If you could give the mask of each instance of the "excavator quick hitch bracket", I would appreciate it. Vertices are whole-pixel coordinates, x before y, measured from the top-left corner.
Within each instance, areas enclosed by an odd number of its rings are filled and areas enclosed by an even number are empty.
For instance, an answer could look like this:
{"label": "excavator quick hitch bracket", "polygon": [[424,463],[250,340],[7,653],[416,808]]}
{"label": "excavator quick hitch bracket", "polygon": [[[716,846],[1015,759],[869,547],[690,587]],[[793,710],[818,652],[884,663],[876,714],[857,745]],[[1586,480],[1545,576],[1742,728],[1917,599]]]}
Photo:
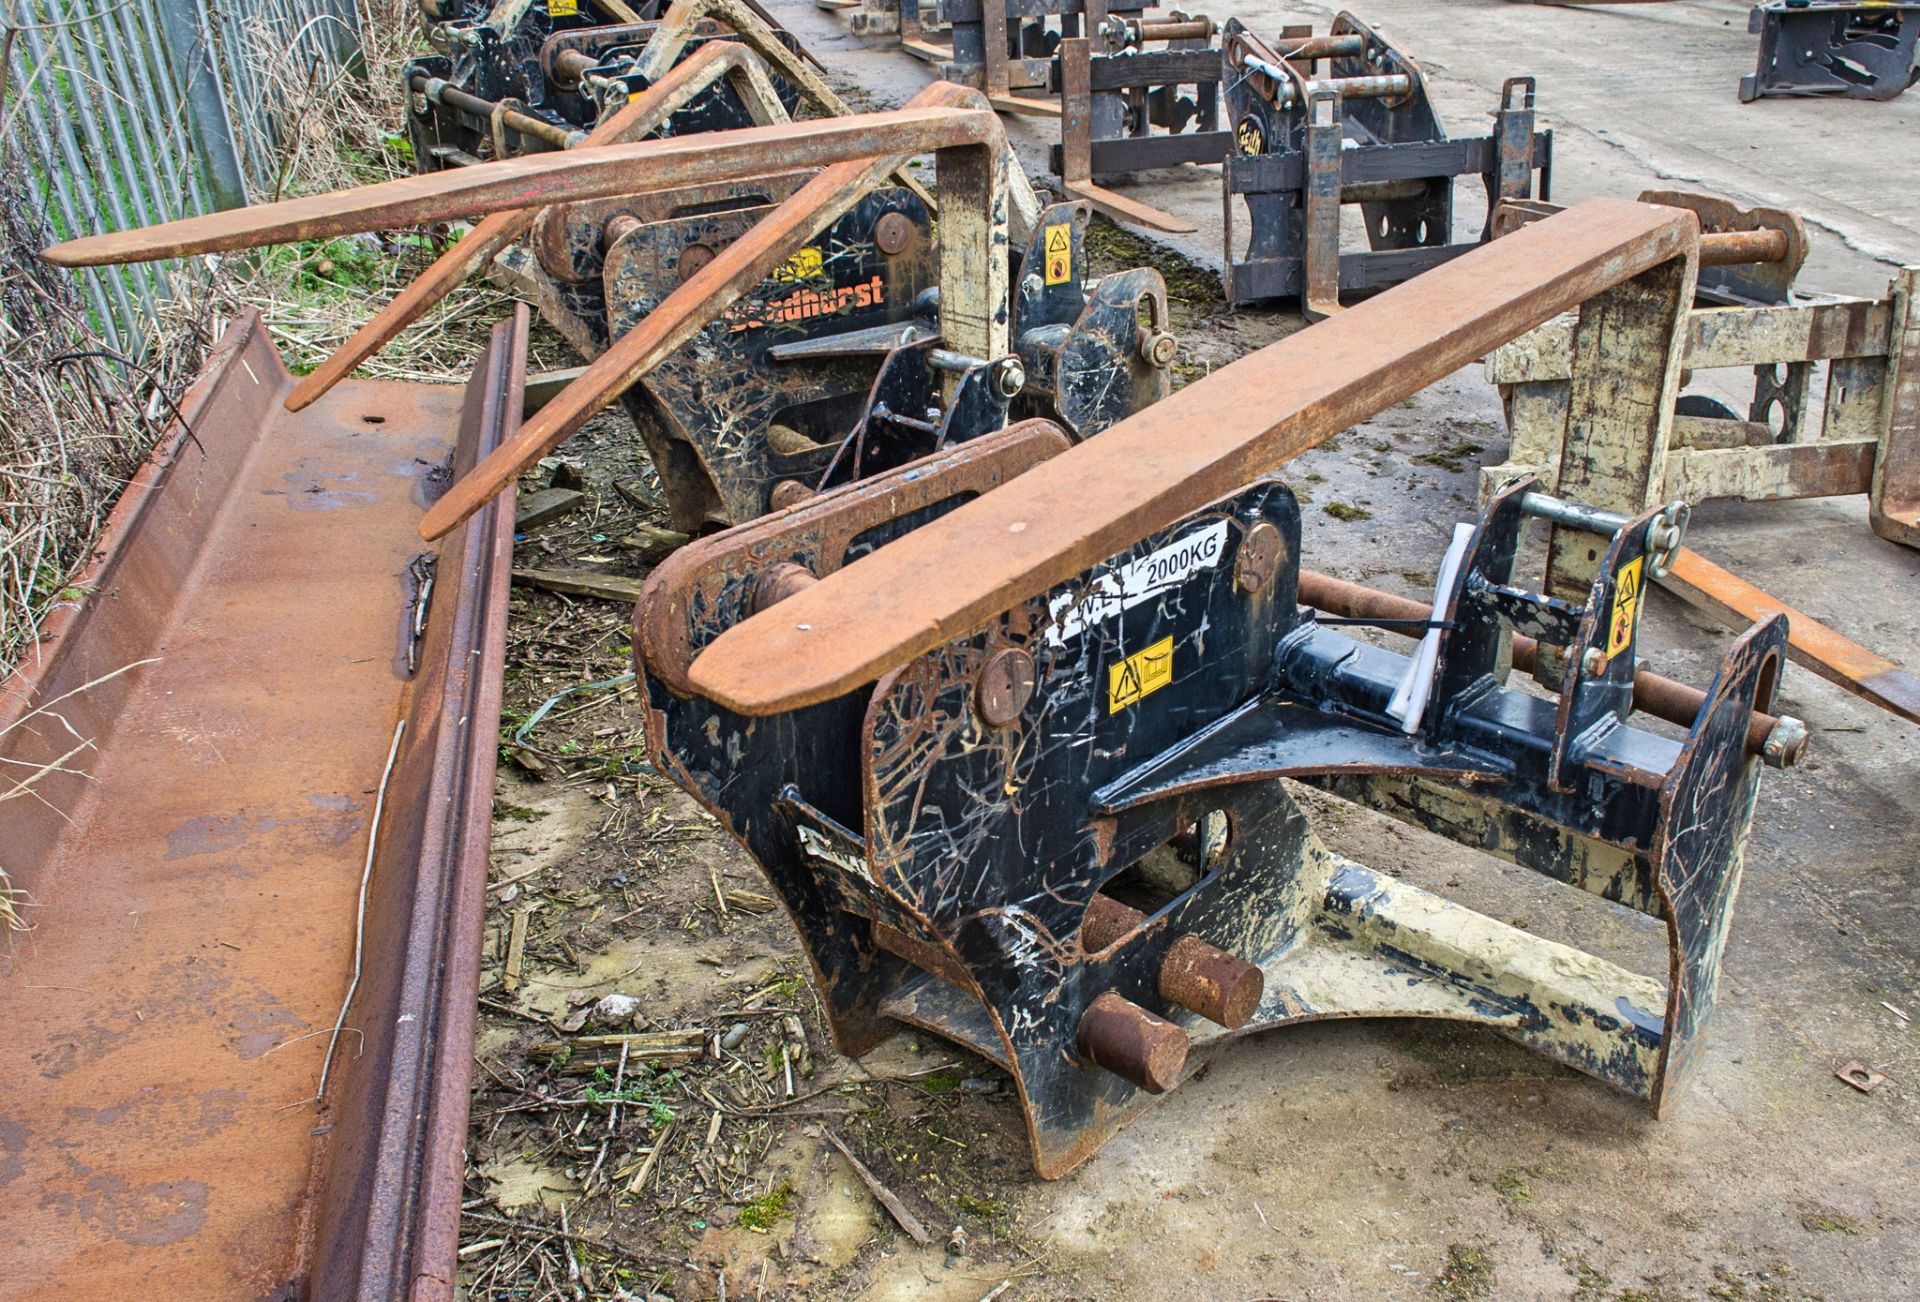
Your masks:
{"label": "excavator quick hitch bracket", "polygon": [[[1534,130],[1534,79],[1513,77],[1506,82],[1491,135],[1450,139],[1439,121],[1418,63],[1368,26],[1343,12],[1323,37],[1297,27],[1272,46],[1232,19],[1222,37],[1225,95],[1236,144],[1224,168],[1226,294],[1232,304],[1298,297],[1311,318],[1339,311],[1341,296],[1377,291],[1430,269],[1492,237],[1484,228],[1475,241],[1454,242],[1453,178],[1477,175],[1486,188],[1489,212],[1500,201],[1534,197],[1551,197],[1552,132]],[[1359,205],[1364,216],[1369,251],[1342,253],[1339,247],[1342,205]],[[1236,225],[1243,203],[1247,224],[1244,255]]]}
{"label": "excavator quick hitch bracket", "polygon": [[[1920,266],[1901,269],[1882,299],[1799,293],[1791,285],[1807,244],[1798,218],[1776,210],[1742,210],[1718,197],[1651,191],[1641,201],[1686,208],[1702,223],[1700,286],[1674,286],[1643,304],[1640,317],[1609,326],[1590,317],[1552,321],[1488,355],[1485,374],[1501,389],[1512,438],[1506,462],[1481,471],[1483,499],[1516,475],[1536,475],[1556,492],[1628,513],[1668,499],[1765,501],[1865,494],[1872,531],[1889,542],[1920,546]],[[1791,614],[1791,657],[1826,679],[1900,716],[1920,723],[1920,678],[1776,600],[1692,551],[1684,551],[1662,583],[1688,603],[1736,627],[1773,611]],[[1714,374],[1747,369],[1752,377],[1744,411],[1728,404]],[[1593,578],[1583,550],[1575,548],[1556,559],[1569,592]],[[1630,390],[1597,390],[1589,377],[1599,370],[1632,375]],[[1507,231],[1543,209],[1529,204],[1521,211],[1496,213],[1495,226]]]}
{"label": "excavator quick hitch bracket", "polygon": [[[648,448],[678,530],[692,534],[746,520],[824,488],[886,469],[1001,427],[1010,416],[1048,415],[1082,438],[1166,394],[1176,342],[1168,333],[1165,281],[1149,267],[1091,278],[1085,246],[1087,204],[1056,204],[1041,212],[1010,275],[1011,351],[1000,358],[955,353],[946,327],[931,213],[916,194],[885,184],[871,191],[718,319],[621,395]],[[530,270],[542,312],[590,359],[644,320],[674,288],[800,188],[803,174],[775,176],[555,207],[535,223]]]}
{"label": "excavator quick hitch bracket", "polygon": [[[1679,1097],[1709,1018],[1762,763],[1792,763],[1805,732],[1768,716],[1785,650],[1784,620],[1763,621],[1737,641],[1702,694],[1635,668],[1643,578],[1677,548],[1684,513],[1667,504],[1621,517],[1543,494],[1527,479],[1503,486],[1477,524],[1458,527],[1413,657],[1355,641],[1303,608],[1299,505],[1272,468],[1566,308],[1608,315],[1674,279],[1692,283],[1697,234],[1692,214],[1601,199],[1488,247],[1217,371],[1078,446],[1048,422],[1028,422],[684,547],[655,571],[636,613],[635,643],[658,765],[709,807],[766,869],[799,929],[838,1048],[859,1055],[908,1024],[951,1038],[1006,1068],[1017,1085],[1039,1174],[1061,1176],[1184,1076],[1198,1051],[1235,1035],[1334,1016],[1426,1016],[1477,1022],[1666,1110]],[[1660,920],[1668,970],[1651,978],[1489,917],[1326,849],[1284,778],[1311,784]],[[1572,598],[1547,594],[1513,573],[1522,529],[1531,518],[1599,545],[1596,578]],[[1507,681],[1521,636],[1571,666],[1549,697]],[[1686,718],[1684,738],[1637,726],[1632,709],[1659,696],[1661,716]]]}
{"label": "excavator quick hitch bracket", "polygon": [[1744,103],[1763,97],[1828,96],[1887,101],[1920,81],[1920,3],[1879,0],[1770,0],[1749,11],[1749,31],[1760,37],[1756,72],[1740,79],[1739,98]]}
{"label": "excavator quick hitch bracket", "polygon": [[1060,93],[1061,143],[1051,150],[1051,164],[1066,193],[1085,198],[1112,219],[1170,233],[1192,233],[1194,225],[1099,183],[1112,177],[1185,164],[1221,164],[1233,149],[1233,135],[1222,126],[1220,108],[1221,63],[1212,19],[1175,12],[1165,19],[1129,18],[1093,9],[1090,1],[1088,36],[1063,39],[1054,60],[1054,89]]}
{"label": "excavator quick hitch bracket", "polygon": [[[681,0],[672,6],[649,0],[632,7],[588,1],[573,13],[553,16],[546,5],[506,4],[443,16],[425,15],[422,22],[435,53],[411,60],[402,73],[408,134],[416,169],[422,172],[573,146],[695,51],[715,39],[743,43],[765,60],[772,86],[788,115],[805,102],[826,113],[845,114],[845,107],[815,72],[798,40],[745,0]],[[765,119],[739,87],[718,84],[657,129],[665,135],[744,127]]]}

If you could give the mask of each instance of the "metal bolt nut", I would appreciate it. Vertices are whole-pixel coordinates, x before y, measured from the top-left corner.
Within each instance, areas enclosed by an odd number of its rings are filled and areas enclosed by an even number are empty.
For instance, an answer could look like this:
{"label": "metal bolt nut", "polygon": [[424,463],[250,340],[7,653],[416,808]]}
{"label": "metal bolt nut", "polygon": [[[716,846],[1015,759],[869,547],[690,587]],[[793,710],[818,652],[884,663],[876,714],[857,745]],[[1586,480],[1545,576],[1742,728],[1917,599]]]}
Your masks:
{"label": "metal bolt nut", "polygon": [[1025,386],[1027,376],[1021,358],[1016,355],[1010,355],[997,362],[992,370],[991,380],[997,394],[1003,398],[1010,399],[1018,395]]}
{"label": "metal bolt nut", "polygon": [[1155,367],[1163,368],[1171,365],[1178,351],[1177,337],[1168,332],[1156,329],[1143,329],[1140,334],[1139,351],[1142,360]]}
{"label": "metal bolt nut", "polygon": [[1778,723],[1768,734],[1763,744],[1762,759],[1769,767],[1786,768],[1798,763],[1808,742],[1808,730],[1804,723],[1793,716],[1779,716]]}
{"label": "metal bolt nut", "polygon": [[713,260],[716,255],[714,248],[702,243],[695,243],[685,246],[678,259],[676,268],[680,281],[684,283]]}
{"label": "metal bolt nut", "polygon": [[1604,652],[1599,647],[1587,647],[1580,661],[1582,674],[1590,678],[1605,675],[1609,662]]}

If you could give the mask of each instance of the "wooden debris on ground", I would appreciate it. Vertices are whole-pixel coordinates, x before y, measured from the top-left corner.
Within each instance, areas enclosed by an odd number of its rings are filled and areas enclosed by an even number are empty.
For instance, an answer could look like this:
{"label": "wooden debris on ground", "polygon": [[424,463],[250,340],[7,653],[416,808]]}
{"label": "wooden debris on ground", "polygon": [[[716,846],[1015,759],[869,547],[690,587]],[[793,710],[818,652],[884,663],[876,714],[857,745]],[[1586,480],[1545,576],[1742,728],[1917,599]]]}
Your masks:
{"label": "wooden debris on ground", "polygon": [[554,1069],[562,1074],[589,1074],[597,1067],[609,1067],[625,1052],[632,1061],[676,1064],[696,1061],[704,1055],[707,1036],[701,1028],[681,1031],[575,1035],[564,1040],[544,1041],[530,1045],[526,1051],[537,1058],[549,1061],[564,1057],[565,1063]]}
{"label": "wooden debris on ground", "polygon": [[821,1127],[822,1133],[851,1166],[861,1181],[908,1235],[922,1245],[930,1243],[931,1237],[925,1227],[905,1206],[851,1151],[831,1128]]}
{"label": "wooden debris on ground", "polygon": [[517,991],[521,984],[527,930],[532,909],[516,910],[512,919],[507,953],[502,975],[502,986],[509,994]]}
{"label": "wooden debris on ground", "polygon": [[567,595],[589,597],[632,605],[637,600],[644,586],[644,579],[606,574],[591,570],[524,567],[516,566],[511,574],[514,585],[537,588]]}
{"label": "wooden debris on ground", "polygon": [[515,520],[515,531],[522,533],[548,523],[581,508],[587,502],[584,492],[566,488],[546,488],[519,497]]}

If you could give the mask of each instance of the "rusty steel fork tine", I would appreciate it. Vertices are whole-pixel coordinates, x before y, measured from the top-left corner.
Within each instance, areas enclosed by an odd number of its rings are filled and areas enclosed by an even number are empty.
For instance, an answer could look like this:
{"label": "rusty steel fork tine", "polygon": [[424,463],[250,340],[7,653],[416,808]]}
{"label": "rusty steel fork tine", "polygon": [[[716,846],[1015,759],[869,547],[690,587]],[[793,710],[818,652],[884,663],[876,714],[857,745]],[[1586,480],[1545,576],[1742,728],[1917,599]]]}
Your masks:
{"label": "rusty steel fork tine", "polygon": [[987,143],[1001,138],[997,116],[982,107],[911,107],[854,117],[814,120],[532,155],[248,208],[229,210],[128,231],[79,238],[49,247],[41,256],[51,264],[70,267],[147,261],[418,225],[556,203],[678,188],[704,181],[818,167],[870,158],[881,150],[907,157],[927,151]]}
{"label": "rusty steel fork tine", "polygon": [[[285,401],[288,411],[299,411],[314,402],[448,295],[473,272],[531,228],[540,209],[521,209],[491,214],[480,221],[323,362],[297,384]],[[594,129],[582,147],[592,147],[644,136],[655,130],[700,93],[756,55],[738,43],[717,41],[699,47],[665,76]]]}
{"label": "rusty steel fork tine", "polygon": [[[450,488],[422,519],[419,532],[428,540],[442,537],[511,483],[529,465],[555,447],[709,323],[842,213],[879,179],[905,165],[909,152],[830,165],[672,292],[517,431]],[[977,102],[977,90],[939,81],[915,96],[905,113],[939,111],[941,106]],[[991,110],[983,110],[996,135],[999,127]]]}
{"label": "rusty steel fork tine", "polygon": [[1110,427],[1100,435],[831,574],[814,587],[723,631],[693,663],[689,676],[697,693],[742,715],[767,715],[832,699],[906,663],[1118,552],[1549,318],[1651,268],[1696,255],[1699,222],[1690,212],[1610,199],[1593,199],[1440,266],[1237,362]]}
{"label": "rusty steel fork tine", "polygon": [[1899,717],[1920,724],[1920,676],[1854,642],[1688,548],[1680,548],[1669,573],[1660,578],[1661,585],[1688,604],[1737,628],[1781,613],[1789,619],[1789,659],[1839,687]]}

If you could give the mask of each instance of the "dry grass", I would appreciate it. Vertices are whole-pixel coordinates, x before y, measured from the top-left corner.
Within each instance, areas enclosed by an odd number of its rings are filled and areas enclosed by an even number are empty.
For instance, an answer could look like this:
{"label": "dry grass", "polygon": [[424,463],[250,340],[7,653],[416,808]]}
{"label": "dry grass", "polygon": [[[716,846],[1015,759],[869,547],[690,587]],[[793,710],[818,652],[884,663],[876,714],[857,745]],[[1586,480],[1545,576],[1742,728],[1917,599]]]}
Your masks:
{"label": "dry grass", "polygon": [[[171,276],[174,293],[144,325],[145,345],[136,357],[117,354],[98,333],[70,276],[36,257],[54,236],[11,133],[28,129],[9,97],[0,110],[0,269],[0,682],[11,674],[39,638],[49,610],[86,594],[74,586],[121,491],[158,439],[224,323],[243,307],[257,307],[293,370],[311,369],[424,265],[436,251],[428,234],[356,237],[180,263]],[[285,106],[270,123],[279,160],[272,188],[281,198],[365,183],[412,171],[403,136],[398,77],[419,33],[415,0],[361,0],[365,71],[339,72],[299,58],[263,24],[252,32],[248,56],[270,99]],[[491,325],[505,315],[509,297],[482,285],[459,291],[367,366],[365,374],[384,378],[465,379]],[[0,861],[0,929],[22,925],[14,893]]]}
{"label": "dry grass", "polygon": [[[35,256],[53,238],[38,198],[31,193],[16,141],[0,135],[0,679],[17,666],[52,604],[67,597],[119,492],[171,419],[173,405],[202,363],[222,323],[245,305],[261,309],[270,332],[296,372],[310,368],[361,325],[379,303],[422,268],[435,251],[429,234],[363,236],[184,263],[174,273],[175,294],[145,327],[146,347],[137,357],[120,357],[97,335],[70,277]],[[284,105],[271,122],[279,159],[271,190],[283,198],[383,179],[411,171],[400,123],[399,71],[418,39],[414,0],[364,0],[365,73],[332,70],[296,56],[264,24],[253,30],[248,54],[271,99]],[[465,378],[491,324],[504,316],[509,297],[482,285],[454,295],[370,364],[364,373],[383,378]],[[10,132],[27,130],[21,115],[0,107]]]}

